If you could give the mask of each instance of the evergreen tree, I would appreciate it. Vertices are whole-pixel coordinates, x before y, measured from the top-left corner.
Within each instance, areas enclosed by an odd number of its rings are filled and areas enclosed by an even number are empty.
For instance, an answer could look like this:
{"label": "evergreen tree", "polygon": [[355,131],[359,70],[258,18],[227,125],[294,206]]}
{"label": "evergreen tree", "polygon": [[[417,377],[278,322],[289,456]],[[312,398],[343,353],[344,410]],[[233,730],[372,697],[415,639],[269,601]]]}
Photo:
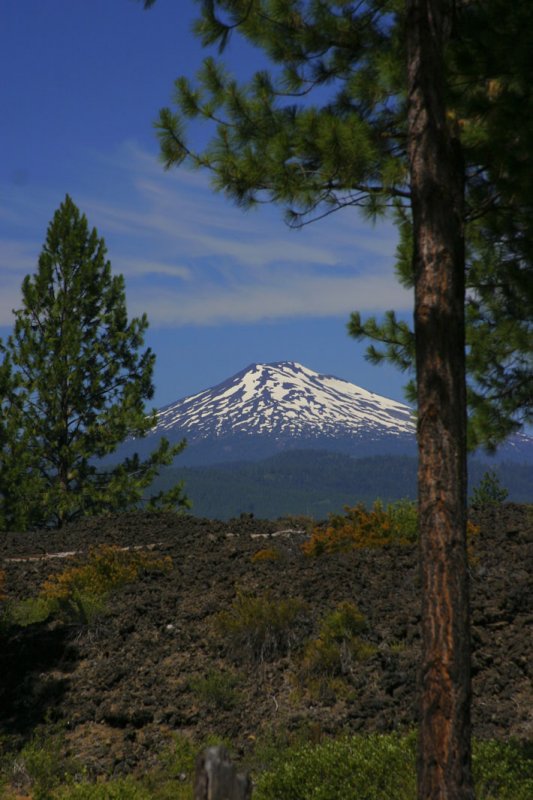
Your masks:
{"label": "evergreen tree", "polygon": [[500,505],[505,502],[509,494],[508,490],[501,484],[498,474],[493,470],[487,470],[484,474],[478,485],[473,489],[471,500],[471,505],[478,508],[495,507]]}
{"label": "evergreen tree", "polygon": [[15,394],[15,383],[9,355],[5,354],[4,359],[0,366],[0,530],[25,530],[35,524],[39,524],[40,520],[34,500],[39,491],[39,476],[29,468],[29,446],[25,433],[18,428],[17,415],[13,414]]}
{"label": "evergreen tree", "polygon": [[[265,52],[274,65],[272,72],[258,71],[247,84],[240,84],[213,58],[205,59],[195,87],[185,77],[176,80],[176,110],[162,109],[158,123],[162,158],[167,167],[185,162],[212,172],[214,186],[245,208],[264,201],[285,204],[288,223],[296,227],[350,205],[373,217],[390,209],[401,224],[400,261],[409,264],[404,279],[415,288],[414,332],[388,314],[383,328],[373,319],[363,333],[374,333],[403,367],[415,366],[418,414],[420,547],[423,592],[419,783],[419,797],[471,799],[468,593],[466,551],[466,433],[465,332],[466,272],[475,293],[467,315],[471,325],[469,361],[475,380],[469,391],[473,406],[478,403],[477,437],[495,441],[502,436],[507,408],[518,410],[511,397],[506,408],[498,386],[512,364],[500,360],[505,338],[502,322],[511,323],[523,300],[523,261],[530,257],[523,238],[531,217],[527,212],[533,193],[523,173],[531,152],[528,113],[519,107],[519,97],[528,97],[527,81],[514,82],[504,58],[526,67],[529,25],[525,0],[507,6],[500,0],[458,3],[451,0],[399,0],[355,2],[348,0],[203,0],[196,31],[205,46],[217,44],[222,52],[236,30]],[[213,135],[204,151],[196,151],[187,143],[185,121],[196,118],[214,124]],[[526,344],[521,340],[517,383],[523,385],[522,400],[526,399],[529,363]],[[488,345],[484,326],[498,326],[497,339]],[[503,153],[511,133],[518,143],[512,157]],[[493,44],[498,51],[494,72],[488,69]],[[493,278],[501,285],[501,293],[489,290]],[[522,27],[516,24],[515,9],[519,11]]]}
{"label": "evergreen tree", "polygon": [[[464,215],[466,246],[466,329],[470,449],[482,446],[491,451],[512,432],[533,420],[533,259],[533,172],[529,166],[533,145],[532,102],[531,3],[519,0],[511,5],[501,0],[491,0],[483,4],[473,3],[456,18],[458,33],[450,58],[448,85],[449,114],[458,124],[465,167],[466,202]],[[415,353],[413,332],[390,311],[381,323],[374,318],[363,321],[360,314],[354,313],[347,328],[355,338],[369,338],[381,344],[368,346],[367,355],[374,364],[386,360],[414,373]],[[413,237],[410,207],[398,204],[395,211],[400,233],[396,267],[400,281],[410,289],[414,284],[412,259]],[[407,387],[407,397],[413,401],[417,395],[413,380]]]}
{"label": "evergreen tree", "polygon": [[[123,276],[112,276],[104,242],[67,195],[51,221],[35,275],[25,277],[22,286],[22,308],[16,311],[13,333],[2,348],[4,355],[0,376],[3,384],[0,483],[0,504],[3,526],[13,529],[41,525],[60,525],[81,515],[110,512],[136,506],[162,465],[171,463],[185,443],[171,447],[165,439],[144,463],[136,455],[115,467],[104,471],[96,461],[112,453],[128,437],[144,437],[156,422],[155,412],[145,413],[145,401],[153,396],[152,375],[155,357],[149,349],[139,353],[148,323],[146,316],[128,321]],[[173,507],[188,504],[179,485],[151,500],[152,504]]]}

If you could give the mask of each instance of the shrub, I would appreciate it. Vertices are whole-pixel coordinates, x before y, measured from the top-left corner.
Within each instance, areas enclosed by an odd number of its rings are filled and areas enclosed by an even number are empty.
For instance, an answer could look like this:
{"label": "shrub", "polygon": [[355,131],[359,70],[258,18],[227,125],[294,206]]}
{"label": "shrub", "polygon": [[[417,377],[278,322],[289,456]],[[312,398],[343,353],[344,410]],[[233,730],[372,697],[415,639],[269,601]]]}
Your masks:
{"label": "shrub", "polygon": [[364,798],[368,800],[412,800],[416,796],[415,753],[415,737],[403,738],[397,735],[374,735],[346,738],[334,741],[330,740],[316,746],[306,745],[300,748],[287,751],[269,771],[258,776],[254,800],[346,800],[350,798]]}
{"label": "shrub", "polygon": [[9,623],[22,626],[27,626],[35,623],[44,622],[49,616],[53,609],[53,603],[49,600],[39,596],[32,598],[26,598],[22,600],[10,603],[7,612],[8,619]]}
{"label": "shrub", "polygon": [[366,619],[354,603],[343,601],[334,610],[325,616],[321,622],[318,637],[309,641],[305,647],[299,665],[297,675],[298,681],[305,686],[312,696],[325,700],[347,692],[349,687],[336,679],[347,676],[355,664],[371,656],[375,651],[375,647],[363,641],[359,636],[367,627]]}
{"label": "shrub", "polygon": [[281,556],[280,552],[275,548],[265,548],[257,551],[251,556],[252,563],[256,563],[270,561],[278,561]]}
{"label": "shrub", "polygon": [[[275,759],[270,769],[258,776],[253,800],[345,800],[349,798],[364,798],[368,800],[413,800],[416,796],[416,736],[412,734],[402,737],[396,734],[379,735],[372,734],[327,741],[319,744],[287,749]],[[477,800],[529,800],[533,795],[533,779],[531,745],[513,742],[473,741],[473,773]]]}
{"label": "shrub", "polygon": [[[332,514],[326,527],[316,527],[309,540],[302,545],[302,551],[309,556],[316,556],[338,552],[346,552],[356,549],[381,547],[392,544],[404,546],[414,544],[418,537],[418,516],[416,503],[406,500],[391,504],[385,507],[378,499],[369,512],[362,503],[352,508],[345,506],[345,514]],[[474,560],[473,546],[480,529],[469,520],[467,527],[467,535],[469,559]]]}
{"label": "shrub", "polygon": [[230,751],[232,746],[219,737],[211,735],[200,741],[196,741],[185,735],[178,733],[170,747],[165,750],[160,759],[160,767],[146,774],[142,781],[142,785],[149,791],[149,800],[193,800],[193,791],[192,787],[196,760],[199,753],[209,746],[223,744]]}
{"label": "shrub", "polygon": [[473,741],[473,770],[476,793],[476,800],[529,800],[533,795],[533,744],[529,743],[520,743],[515,741],[503,742],[493,740],[485,741]]}
{"label": "shrub", "polygon": [[340,642],[351,638],[365,631],[368,627],[366,618],[359,610],[355,604],[349,601],[343,601],[337,605],[336,609],[325,616],[321,622],[320,627],[321,636],[328,639]]}
{"label": "shrub", "polygon": [[63,754],[64,742],[64,732],[56,727],[53,731],[48,733],[38,732],[31,741],[24,746],[12,763],[10,771],[10,781],[15,788],[27,792],[31,791],[32,800],[52,800],[58,787],[73,776],[76,766],[72,759],[65,758]]}
{"label": "shrub", "polygon": [[479,484],[474,488],[471,498],[471,505],[477,507],[496,507],[502,504],[507,498],[509,493],[507,489],[503,487],[496,472],[490,470],[485,472]]}
{"label": "shrub", "polygon": [[305,604],[298,598],[274,599],[269,593],[256,597],[239,591],[229,610],[221,612],[216,616],[215,625],[226,641],[231,651],[237,655],[245,655],[253,661],[262,661],[289,653],[297,638],[296,627],[305,610]]}
{"label": "shrub", "polygon": [[169,557],[157,558],[153,554],[134,550],[124,550],[116,546],[102,545],[90,550],[87,563],[81,566],[73,567],[47,579],[42,586],[40,597],[45,601],[51,603],[54,609],[65,619],[87,625],[98,615],[104,611],[107,598],[111,592],[128,583],[135,581],[143,570],[169,571],[173,565]]}
{"label": "shrub", "polygon": [[290,726],[286,725],[286,720],[276,719],[271,723],[261,727],[257,734],[250,737],[253,742],[253,748],[243,752],[242,769],[254,775],[271,770],[279,761],[283,759],[288,751],[298,749],[305,745],[316,745],[322,742],[326,736],[321,722],[312,720],[308,718],[303,718],[292,721]]}
{"label": "shrub", "polygon": [[129,777],[110,780],[102,783],[86,783],[72,784],[59,790],[54,796],[54,800],[153,800],[153,794],[132,777],[128,776]]}
{"label": "shrub", "polygon": [[213,707],[224,710],[228,710],[236,706],[239,698],[239,694],[236,688],[239,681],[237,676],[231,673],[213,669],[208,672],[205,676],[197,678],[192,678],[189,682],[189,687],[196,696],[202,701]]}
{"label": "shrub", "polygon": [[416,504],[409,501],[400,501],[385,507],[378,499],[369,511],[362,503],[352,507],[345,506],[345,514],[331,514],[326,528],[316,527],[308,541],[302,545],[303,552],[310,556],[317,556],[326,553],[341,552],[364,547],[381,547],[388,544],[409,545],[417,540],[417,515]]}

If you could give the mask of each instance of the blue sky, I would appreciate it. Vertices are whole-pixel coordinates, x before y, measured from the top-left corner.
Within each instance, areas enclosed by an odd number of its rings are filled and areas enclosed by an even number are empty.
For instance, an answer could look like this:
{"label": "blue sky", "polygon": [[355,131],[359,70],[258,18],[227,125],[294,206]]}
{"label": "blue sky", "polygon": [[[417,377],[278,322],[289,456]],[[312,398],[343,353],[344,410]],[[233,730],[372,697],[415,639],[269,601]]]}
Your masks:
{"label": "blue sky", "polygon": [[[396,235],[393,226],[384,222],[373,227],[349,209],[295,232],[284,226],[281,208],[266,206],[245,213],[211,190],[207,175],[181,168],[165,172],[158,160],[158,146],[153,127],[159,108],[170,103],[173,80],[181,74],[193,78],[206,54],[189,29],[198,9],[194,0],[161,0],[147,13],[133,0],[0,0],[0,59],[4,79],[0,87],[0,336],[8,335],[12,321],[11,310],[20,306],[20,286],[24,275],[33,272],[53,214],[67,192],[106,242],[113,269],[125,275],[129,315],[148,314],[150,327],[146,342],[157,354],[154,403],[157,407],[212,385],[255,361],[296,360],[315,370],[339,376],[371,390],[402,401],[405,377],[389,366],[373,367],[364,360],[365,346],[348,338],[345,327],[351,310],[376,315],[392,307],[409,319],[413,299],[396,281],[393,270]],[[258,62],[256,54],[236,37],[223,59],[232,70],[244,78]],[[192,142],[207,135],[196,127],[191,133]]]}

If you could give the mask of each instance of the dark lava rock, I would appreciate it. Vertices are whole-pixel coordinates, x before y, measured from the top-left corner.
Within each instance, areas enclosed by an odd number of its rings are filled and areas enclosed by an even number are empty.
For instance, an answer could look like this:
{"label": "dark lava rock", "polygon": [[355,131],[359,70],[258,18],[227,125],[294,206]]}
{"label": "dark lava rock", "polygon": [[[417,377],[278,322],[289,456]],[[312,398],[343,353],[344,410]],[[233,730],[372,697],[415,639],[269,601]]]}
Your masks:
{"label": "dark lava rock", "polygon": [[[4,534],[0,542],[1,567],[6,573],[6,594],[12,599],[35,596],[46,577],[82,561],[91,546],[104,543],[125,547],[145,547],[172,558],[172,573],[148,573],[110,598],[106,614],[88,629],[64,625],[52,620],[3,632],[0,653],[0,733],[6,742],[28,739],[37,725],[60,720],[66,724],[70,752],[81,754],[89,772],[125,772],[153,760],[175,730],[201,737],[211,733],[234,740],[241,748],[270,727],[292,730],[304,723],[324,732],[402,730],[416,723],[416,676],[419,651],[420,602],[416,548],[391,547],[309,559],[299,550],[306,534],[287,530],[287,524],[243,518],[226,523],[158,513],[135,513],[84,520],[58,531]],[[471,567],[471,587],[473,662],[473,727],[477,737],[531,737],[531,664],[529,644],[533,521],[527,508],[510,504],[477,515],[474,522],[480,526]],[[261,662],[248,660],[245,649],[236,653],[216,630],[216,613],[230,607],[238,592],[275,598],[299,598],[306,606],[288,650]],[[367,660],[352,664],[341,682],[313,692],[298,672],[302,642],[317,633],[321,617],[345,599],[356,603],[369,622],[363,639],[376,650]],[[255,552],[268,547],[279,552],[279,560],[253,561]]]}

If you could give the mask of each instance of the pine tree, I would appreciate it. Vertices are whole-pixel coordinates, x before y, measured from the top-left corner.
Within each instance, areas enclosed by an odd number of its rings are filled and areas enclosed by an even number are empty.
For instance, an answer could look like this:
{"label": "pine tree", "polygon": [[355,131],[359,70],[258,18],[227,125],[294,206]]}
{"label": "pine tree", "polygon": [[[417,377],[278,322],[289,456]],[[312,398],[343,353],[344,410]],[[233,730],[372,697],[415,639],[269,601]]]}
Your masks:
{"label": "pine tree", "polygon": [[[471,800],[468,590],[466,551],[466,386],[465,336],[466,272],[480,303],[469,305],[470,363],[475,380],[469,391],[473,405],[478,400],[478,437],[500,439],[507,410],[500,395],[487,396],[483,379],[491,391],[501,378],[496,368],[505,338],[501,333],[503,320],[511,323],[521,301],[523,283],[503,262],[513,254],[517,269],[529,255],[522,239],[533,192],[523,173],[527,164],[530,123],[526,111],[517,107],[528,81],[514,83],[504,59],[518,41],[515,63],[527,64],[529,25],[525,0],[517,0],[523,27],[515,25],[515,4],[455,2],[451,0],[394,0],[359,3],[348,0],[204,0],[196,31],[205,46],[217,44],[222,52],[236,31],[266,53],[274,65],[272,72],[258,71],[247,84],[240,84],[214,58],[205,58],[195,87],[185,77],[176,80],[175,110],[161,110],[158,125],[163,163],[168,167],[185,162],[212,172],[213,185],[245,209],[261,201],[284,204],[288,223],[296,228],[350,205],[371,218],[390,210],[401,224],[400,261],[409,265],[404,278],[415,292],[414,332],[389,313],[383,327],[372,319],[363,333],[374,333],[403,368],[415,367],[418,412],[420,552],[423,593],[420,724],[419,797]],[[193,118],[215,125],[206,149],[197,152],[186,140],[186,122]],[[508,297],[498,297],[487,288],[491,268]],[[525,346],[517,380],[525,380],[522,400],[527,396],[528,364]],[[505,137],[512,132],[518,143],[513,157],[502,154]],[[482,327],[498,323],[497,342],[488,346]],[[492,44],[498,49],[495,71],[488,71]]]}
{"label": "pine tree", "polygon": [[479,508],[496,507],[504,503],[510,493],[501,483],[497,472],[493,470],[489,470],[484,473],[478,485],[474,488],[471,498],[471,505]]}
{"label": "pine tree", "polygon": [[[171,447],[165,439],[143,463],[136,454],[114,468],[103,470],[97,460],[110,455],[128,437],[143,437],[155,424],[155,412],[145,413],[145,402],[153,396],[152,376],[155,357],[149,348],[140,353],[148,323],[145,315],[128,322],[123,276],[112,276],[104,242],[67,195],[51,221],[35,275],[25,277],[22,286],[22,307],[16,312],[13,332],[3,347],[4,356],[0,376],[3,383],[0,500],[4,528],[25,528],[37,525],[60,525],[81,515],[104,513],[137,505],[161,465],[170,464],[185,443]],[[180,485],[152,500],[152,504],[173,507],[187,504]]]}
{"label": "pine tree", "polygon": [[[492,452],[507,436],[533,420],[533,235],[533,172],[529,164],[533,150],[532,95],[533,62],[531,58],[531,6],[527,0],[509,4],[501,0],[491,0],[483,5],[473,3],[456,18],[457,34],[450,60],[448,86],[449,114],[458,124],[465,166],[466,202],[464,218],[466,245],[466,328],[469,422],[469,448],[482,446]],[[360,314],[353,313],[348,328],[354,338],[369,338],[380,345],[369,345],[366,356],[375,364],[387,359],[401,369],[415,372],[414,333],[390,311],[382,322],[370,317],[363,322]],[[399,279],[407,288],[413,288],[413,234],[410,208],[397,206],[395,213],[400,233],[396,268]],[[417,391],[413,381],[406,387],[408,399],[414,400]]]}

